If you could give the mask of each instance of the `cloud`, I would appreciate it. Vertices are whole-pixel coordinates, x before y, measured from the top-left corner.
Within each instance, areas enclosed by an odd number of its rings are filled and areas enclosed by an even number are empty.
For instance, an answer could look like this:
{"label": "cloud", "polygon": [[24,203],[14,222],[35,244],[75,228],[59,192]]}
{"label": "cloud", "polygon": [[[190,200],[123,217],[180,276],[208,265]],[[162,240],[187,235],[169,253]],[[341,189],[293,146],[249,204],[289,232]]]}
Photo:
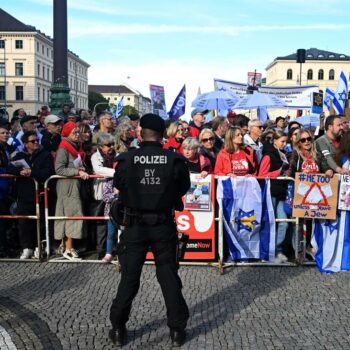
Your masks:
{"label": "cloud", "polygon": [[96,36],[102,35],[105,36],[107,30],[109,35],[115,34],[122,35],[134,35],[157,34],[168,34],[173,33],[178,34],[182,33],[189,34],[199,34],[203,35],[212,34],[218,34],[232,36],[237,36],[244,33],[261,32],[294,31],[321,30],[330,30],[335,31],[347,29],[350,29],[350,24],[335,24],[329,23],[301,25],[258,25],[252,26],[248,25],[244,26],[193,26],[173,25],[159,24],[161,25],[139,24],[117,25],[112,25],[104,23],[94,23],[88,26],[84,26],[79,23],[75,22],[70,25],[70,33],[73,37]]}
{"label": "cloud", "polygon": [[[191,109],[191,103],[197,95],[198,87],[201,88],[202,93],[214,90],[214,84],[213,79],[218,78],[235,81],[243,82],[247,82],[247,74],[251,66],[251,62],[237,63],[230,61],[213,64],[213,62],[205,63],[194,59],[192,60],[172,60],[164,61],[160,64],[155,63],[135,65],[120,64],[116,65],[112,63],[106,62],[104,64],[91,62],[91,67],[89,70],[89,84],[110,85],[118,85],[126,82],[127,84],[141,92],[144,96],[149,97],[149,84],[161,85],[165,87],[165,92],[167,109],[169,110],[173,102],[183,85],[186,84],[187,95],[186,114],[189,116]],[[263,67],[261,69],[257,71],[263,71]]]}

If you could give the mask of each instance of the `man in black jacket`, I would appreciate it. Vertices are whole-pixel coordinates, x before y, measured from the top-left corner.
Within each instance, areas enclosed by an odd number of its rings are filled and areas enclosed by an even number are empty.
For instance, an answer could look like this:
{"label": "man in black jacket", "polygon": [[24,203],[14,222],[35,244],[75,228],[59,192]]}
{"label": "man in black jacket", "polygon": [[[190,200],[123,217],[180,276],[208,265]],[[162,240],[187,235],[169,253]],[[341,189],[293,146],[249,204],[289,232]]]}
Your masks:
{"label": "man in black jacket", "polygon": [[174,218],[174,210],[184,210],[181,198],[187,191],[190,186],[189,172],[184,159],[181,155],[162,148],[161,142],[165,128],[164,119],[154,114],[146,114],[141,118],[140,125],[142,129],[141,133],[143,141],[138,149],[120,154],[117,159],[118,164],[114,175],[114,185],[119,191],[125,218],[125,229],[121,236],[118,256],[121,266],[121,279],[116,297],[111,307],[110,318],[113,327],[109,334],[110,339],[120,347],[126,343],[126,324],[128,320],[132,302],[138,291],[142,269],[149,246],[154,254],[157,278],[160,284],[165,301],[169,328],[173,346],[181,346],[186,336],[185,329],[189,315],[188,308],[181,292],[182,284],[177,272],[176,252],[177,244],[176,224]]}
{"label": "man in black jacket", "polygon": [[[23,177],[17,179],[16,183],[17,195],[17,215],[35,215],[36,203],[36,195],[34,182],[29,177],[34,178],[39,184],[41,188],[46,179],[54,174],[53,161],[51,154],[42,148],[39,143],[36,131],[26,131],[21,138],[25,149],[17,154],[12,160],[12,165],[9,169],[9,173]],[[32,257],[37,241],[36,232],[36,221],[32,219],[19,219],[18,224],[19,242],[23,252],[19,259],[28,259]],[[21,161],[22,164],[17,163],[14,161]]]}

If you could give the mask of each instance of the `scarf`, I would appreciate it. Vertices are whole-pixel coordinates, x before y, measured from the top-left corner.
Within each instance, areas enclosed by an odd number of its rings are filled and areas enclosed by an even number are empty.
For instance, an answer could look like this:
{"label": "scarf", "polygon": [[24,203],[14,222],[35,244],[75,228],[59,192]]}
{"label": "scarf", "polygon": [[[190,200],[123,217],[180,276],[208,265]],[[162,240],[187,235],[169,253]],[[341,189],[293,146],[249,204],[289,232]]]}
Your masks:
{"label": "scarf", "polygon": [[83,163],[85,162],[86,154],[83,150],[81,144],[78,144],[79,150],[69,141],[67,139],[63,138],[59,146],[59,148],[62,148],[69,152],[73,157],[75,159],[80,155],[81,158]]}

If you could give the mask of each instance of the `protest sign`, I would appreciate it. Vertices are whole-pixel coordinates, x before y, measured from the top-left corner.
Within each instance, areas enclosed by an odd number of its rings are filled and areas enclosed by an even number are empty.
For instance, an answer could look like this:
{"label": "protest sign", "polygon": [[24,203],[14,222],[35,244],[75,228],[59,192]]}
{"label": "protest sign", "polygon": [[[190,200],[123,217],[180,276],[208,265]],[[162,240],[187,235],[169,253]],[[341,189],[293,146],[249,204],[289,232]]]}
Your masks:
{"label": "protest sign", "polygon": [[337,176],[331,178],[322,174],[316,174],[296,173],[295,180],[295,185],[292,217],[300,217],[318,219],[335,219],[338,200],[338,186],[339,180]]}
{"label": "protest sign", "polygon": [[340,186],[339,195],[338,209],[350,211],[350,176],[348,175],[342,175],[341,178]]}

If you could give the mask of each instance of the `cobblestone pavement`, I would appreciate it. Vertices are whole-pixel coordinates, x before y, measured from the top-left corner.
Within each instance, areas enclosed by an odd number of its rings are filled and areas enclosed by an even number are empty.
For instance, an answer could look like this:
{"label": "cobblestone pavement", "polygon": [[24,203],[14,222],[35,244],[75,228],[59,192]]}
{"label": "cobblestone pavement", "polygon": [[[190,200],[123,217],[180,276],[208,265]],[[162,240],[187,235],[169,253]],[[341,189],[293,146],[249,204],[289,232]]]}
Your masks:
{"label": "cobblestone pavement", "polygon": [[[224,275],[220,276],[215,268],[205,267],[181,267],[180,272],[184,286],[184,293],[189,305],[191,315],[187,329],[188,339],[182,349],[333,349],[350,349],[350,273],[340,273],[326,276],[321,274],[313,267],[237,267],[226,270]],[[107,338],[109,328],[108,311],[120,278],[112,265],[63,263],[10,263],[0,262],[0,349],[36,349],[68,349],[77,350],[110,349],[114,348]],[[127,349],[170,349],[171,345],[166,324],[164,303],[156,279],[153,266],[144,266],[140,290],[134,302],[130,320],[127,325],[129,330]]]}

